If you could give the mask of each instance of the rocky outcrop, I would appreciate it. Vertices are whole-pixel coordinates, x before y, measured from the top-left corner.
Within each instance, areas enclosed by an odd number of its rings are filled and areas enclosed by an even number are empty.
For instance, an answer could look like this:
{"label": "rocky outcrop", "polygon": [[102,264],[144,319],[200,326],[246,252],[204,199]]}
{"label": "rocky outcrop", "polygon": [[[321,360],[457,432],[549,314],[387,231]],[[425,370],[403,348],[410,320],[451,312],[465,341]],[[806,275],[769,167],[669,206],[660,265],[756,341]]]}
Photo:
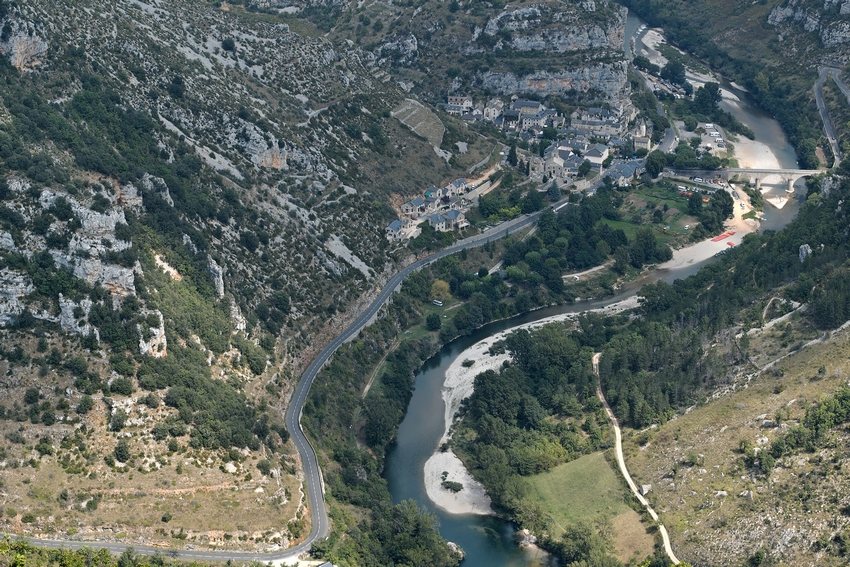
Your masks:
{"label": "rocky outcrop", "polygon": [[218,297],[223,299],[225,290],[223,277],[224,275],[224,270],[211,256],[208,260],[208,270],[213,279],[214,286]]}
{"label": "rocky outcrop", "polygon": [[4,231],[0,231],[0,249],[11,251],[17,251],[17,248],[12,237],[9,233]]}
{"label": "rocky outcrop", "polygon": [[833,48],[845,45],[850,43],[850,22],[844,21],[832,23],[823,27],[820,32],[820,38],[826,48]]}
{"label": "rocky outcrop", "polygon": [[850,54],[842,47],[850,43],[850,0],[825,0],[821,1],[803,0],[786,0],[788,1],[774,8],[768,16],[768,23],[773,26],[780,27],[792,25],[807,32],[816,34],[825,49],[835,50],[834,54],[838,59],[846,61]]}
{"label": "rocky outcrop", "polygon": [[89,298],[84,298],[78,303],[59,294],[59,305],[60,309],[59,322],[60,327],[64,332],[85,336],[93,335],[99,342],[99,331],[90,324],[87,319],[93,303]]}
{"label": "rocky outcrop", "polygon": [[49,210],[61,196],[69,203],[74,214],[82,226],[72,235],[67,251],[51,250],[51,254],[57,264],[72,271],[74,275],[92,285],[99,284],[115,296],[122,297],[135,293],[134,268],[117,265],[106,260],[111,253],[118,253],[130,247],[130,242],[116,239],[115,232],[117,224],[127,224],[123,209],[115,209],[102,213],[91,210],[69,197],[60,195],[50,190],[45,190],[40,194],[39,201],[43,209]]}
{"label": "rocky outcrop", "polygon": [[11,17],[2,22],[3,32],[0,42],[0,53],[8,57],[10,64],[20,71],[25,71],[33,69],[41,64],[48,51],[48,45],[46,41],[36,29],[34,25],[16,18]]}
{"label": "rocky outcrop", "polygon": [[142,188],[147,191],[156,193],[170,206],[174,207],[174,202],[170,194],[169,188],[166,183],[162,178],[153,176],[149,174],[145,173],[141,181]]}
{"label": "rocky outcrop", "polygon": [[238,305],[233,301],[231,301],[230,310],[230,318],[235,330],[239,332],[245,332],[247,328],[247,321],[243,315]]}
{"label": "rocky outcrop", "polygon": [[374,51],[380,60],[393,59],[396,63],[409,64],[417,59],[419,52],[419,47],[417,38],[412,32],[392,38],[384,42]]}
{"label": "rocky outcrop", "polygon": [[[577,51],[608,49],[620,50],[623,43],[625,9],[612,11],[612,17],[608,19],[598,19],[596,23],[582,22],[582,13],[562,5],[538,4],[509,9],[489,19],[482,32],[487,35],[508,38],[503,43],[517,51],[543,51],[561,53]],[[582,7],[587,11],[596,11],[596,5],[592,2]]]}
{"label": "rocky outcrop", "polygon": [[21,273],[3,268],[0,271],[0,325],[6,326],[14,323],[24,311],[26,307],[25,298],[35,290],[29,277]]}
{"label": "rocky outcrop", "polygon": [[627,65],[623,62],[608,64],[600,64],[595,66],[557,72],[540,71],[524,76],[518,76],[514,73],[489,71],[479,74],[478,79],[482,87],[505,95],[517,93],[533,94],[544,96],[563,93],[572,90],[584,93],[593,91],[597,91],[612,100],[625,99],[628,93]]}
{"label": "rocky outcrop", "polygon": [[165,332],[163,314],[158,310],[148,312],[147,320],[154,318],[158,319],[158,325],[151,326],[150,322],[139,324],[138,329],[140,337],[139,342],[139,347],[140,353],[144,356],[149,356],[155,358],[162,358],[167,356],[167,341]]}

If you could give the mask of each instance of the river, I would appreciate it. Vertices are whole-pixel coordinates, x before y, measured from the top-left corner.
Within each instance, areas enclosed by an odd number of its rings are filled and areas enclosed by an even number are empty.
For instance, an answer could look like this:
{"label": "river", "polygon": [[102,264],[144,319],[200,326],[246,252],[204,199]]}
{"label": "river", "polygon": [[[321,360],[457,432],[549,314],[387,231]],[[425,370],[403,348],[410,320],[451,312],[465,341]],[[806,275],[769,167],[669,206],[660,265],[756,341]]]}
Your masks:
{"label": "river", "polygon": [[[463,567],[529,567],[541,565],[540,559],[515,546],[515,525],[496,517],[473,515],[452,515],[435,506],[426,495],[423,470],[426,460],[434,453],[443,434],[445,405],[441,393],[446,371],[453,361],[468,347],[489,336],[513,327],[554,315],[601,307],[633,295],[640,285],[661,279],[669,282],[692,275],[709,259],[670,270],[655,270],[625,288],[618,296],[599,301],[546,308],[485,326],[471,335],[460,338],[446,345],[423,365],[415,377],[415,389],[404,419],[400,425],[396,443],[387,456],[385,473],[394,502],[411,499],[438,518],[441,536],[460,545],[466,553]],[[734,94],[734,98],[724,100],[724,108],[753,130],[757,142],[770,149],[780,167],[797,167],[797,157],[777,122],[748,102],[746,93],[725,82],[723,87]],[[799,184],[798,190],[781,210],[768,205],[761,229],[779,230],[794,218],[804,197]],[[630,34],[634,34],[644,23],[630,14],[626,26],[626,46]],[[768,197],[784,195],[784,185],[778,185]]]}

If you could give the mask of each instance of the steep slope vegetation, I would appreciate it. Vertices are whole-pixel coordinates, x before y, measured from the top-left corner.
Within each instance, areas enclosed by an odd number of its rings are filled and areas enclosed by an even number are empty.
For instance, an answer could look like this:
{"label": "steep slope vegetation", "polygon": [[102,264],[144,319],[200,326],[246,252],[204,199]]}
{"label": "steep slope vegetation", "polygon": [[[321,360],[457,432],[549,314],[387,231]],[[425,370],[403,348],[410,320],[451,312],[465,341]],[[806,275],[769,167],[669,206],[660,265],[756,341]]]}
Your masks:
{"label": "steep slope vegetation", "polygon": [[3,530],[93,539],[120,532],[126,541],[270,548],[299,540],[307,523],[296,462],[279,414],[304,359],[393,261],[382,233],[392,194],[417,192],[423,184],[461,173],[388,114],[405,95],[353,49],[340,51],[305,26],[298,33],[282,19],[215,2],[0,2],[0,233],[0,331],[4,489]]}
{"label": "steep slope vegetation", "polygon": [[441,2],[431,0],[355,2],[347,0],[276,0],[268,1],[248,0],[247,4],[257,9],[291,11],[314,22],[338,41],[351,41],[363,47],[379,64],[386,64],[405,87],[433,102],[444,101],[447,92],[477,92],[507,95],[520,94],[544,96],[557,94],[576,101],[604,103],[626,100],[628,84],[622,52],[624,12],[620,6],[607,0],[572,2],[560,0],[539,0],[531,2],[485,2],[463,1]]}

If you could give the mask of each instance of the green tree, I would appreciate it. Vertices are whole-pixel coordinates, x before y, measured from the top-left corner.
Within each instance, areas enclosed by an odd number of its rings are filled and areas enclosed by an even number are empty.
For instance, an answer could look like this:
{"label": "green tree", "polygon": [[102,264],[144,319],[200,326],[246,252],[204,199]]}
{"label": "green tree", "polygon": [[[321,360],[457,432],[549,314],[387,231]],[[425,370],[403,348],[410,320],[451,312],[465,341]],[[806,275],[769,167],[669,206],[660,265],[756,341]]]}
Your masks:
{"label": "green tree", "polygon": [[585,159],[579,166],[577,172],[579,177],[586,177],[590,172],[592,168],[592,164],[589,160]]}
{"label": "green tree", "polygon": [[439,331],[441,327],[442,322],[439,313],[430,313],[426,318],[426,328],[430,331]]}
{"label": "green tree", "polygon": [[76,408],[76,413],[83,415],[88,413],[93,408],[94,404],[94,400],[90,395],[86,394],[80,400]]}
{"label": "green tree", "polygon": [[702,210],[702,196],[699,192],[695,192],[688,198],[688,214],[695,216],[699,216]]}
{"label": "green tree", "polygon": [[128,462],[131,458],[131,454],[128,441],[125,439],[120,439],[115,448],[113,453],[115,460],[124,463]]}
{"label": "green tree", "polygon": [[645,168],[651,177],[655,178],[662,172],[667,163],[667,158],[664,153],[658,150],[654,150],[647,155]]}
{"label": "green tree", "polygon": [[694,96],[693,105],[695,110],[700,113],[710,116],[718,110],[718,105],[721,100],[720,87],[718,83],[714,82],[708,82],[703,86],[698,88]]}
{"label": "green tree", "polygon": [[445,280],[439,279],[435,279],[431,286],[431,298],[442,301],[447,301],[451,299],[451,294],[449,284]]}
{"label": "green tree", "polygon": [[661,77],[674,84],[683,85],[686,83],[685,67],[681,62],[675,61],[669,61],[662,69],[660,73]]}
{"label": "green tree", "polygon": [[511,145],[507,158],[507,163],[513,167],[517,167],[518,161],[517,148],[515,143]]}

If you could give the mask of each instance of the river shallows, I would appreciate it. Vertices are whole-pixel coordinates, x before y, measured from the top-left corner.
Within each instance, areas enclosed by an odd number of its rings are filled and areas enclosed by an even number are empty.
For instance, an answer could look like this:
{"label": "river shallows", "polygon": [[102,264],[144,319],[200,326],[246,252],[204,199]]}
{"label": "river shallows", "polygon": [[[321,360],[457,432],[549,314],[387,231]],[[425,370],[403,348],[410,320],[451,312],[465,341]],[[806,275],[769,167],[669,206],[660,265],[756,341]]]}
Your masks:
{"label": "river shallows", "polygon": [[[463,337],[445,346],[420,369],[415,378],[415,389],[405,417],[400,426],[396,444],[388,454],[385,472],[394,501],[412,499],[425,509],[437,516],[442,537],[461,545],[467,555],[463,567],[530,567],[539,564],[534,557],[518,548],[514,541],[515,527],[510,523],[495,517],[448,514],[435,507],[425,493],[423,468],[425,462],[435,450],[443,432],[444,403],[441,394],[445,371],[454,359],[467,348],[480,340],[509,328],[561,313],[576,312],[603,306],[625,298],[633,292],[634,286],[629,291],[603,301],[549,308],[488,325],[468,337]],[[754,131],[757,139],[766,143],[774,153],[782,167],[797,167],[797,158],[777,122],[748,104],[745,93],[724,85],[742,99],[742,103],[735,108],[728,108],[735,116]],[[781,210],[768,206],[766,211],[767,221],[761,228],[777,230],[792,220],[798,210],[802,192],[798,191],[791,202]],[[661,273],[656,271],[641,279],[642,284],[659,278],[668,281],[686,277],[696,272],[702,264],[692,264],[683,269]],[[641,23],[630,27],[636,30]]]}

